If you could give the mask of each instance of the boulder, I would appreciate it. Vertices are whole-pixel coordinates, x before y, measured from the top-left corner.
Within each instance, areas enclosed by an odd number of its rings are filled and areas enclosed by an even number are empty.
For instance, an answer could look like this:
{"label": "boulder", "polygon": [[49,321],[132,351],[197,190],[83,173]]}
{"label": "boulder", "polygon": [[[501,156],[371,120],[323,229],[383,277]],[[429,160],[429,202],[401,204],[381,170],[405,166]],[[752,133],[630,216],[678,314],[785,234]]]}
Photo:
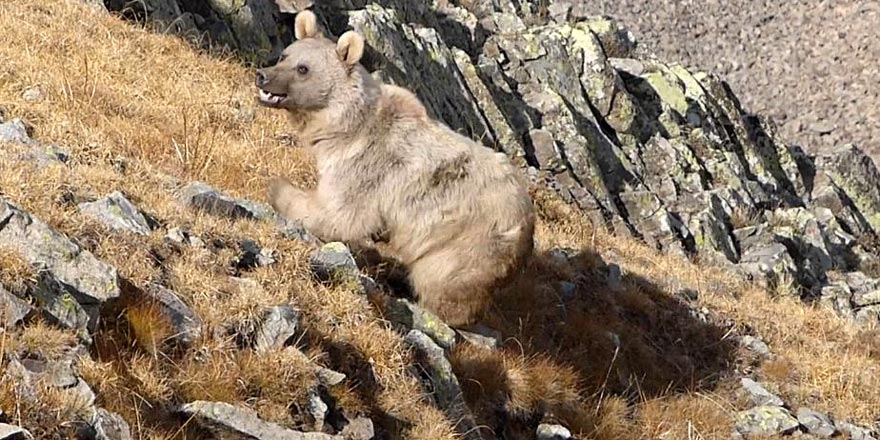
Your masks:
{"label": "boulder", "polygon": [[140,235],[148,235],[151,231],[151,225],[146,216],[136,207],[119,191],[115,191],[106,197],[98,201],[79,204],[79,210],[84,214],[104,224],[108,227],[114,230],[128,232]]}
{"label": "boulder", "polygon": [[340,439],[340,437],[316,432],[305,433],[286,429],[276,424],[261,420],[253,410],[245,407],[222,402],[195,401],[181,406],[178,411],[186,416],[193,417],[197,423],[207,428],[227,435],[231,434],[259,440],[321,440]]}
{"label": "boulder", "polygon": [[121,295],[116,269],[100,261],[89,252],[82,249],[63,235],[16,206],[0,198],[0,246],[18,252],[27,261],[39,270],[39,281],[33,293],[39,307],[55,321],[76,331],[83,340],[90,340],[89,332],[97,326],[102,306]]}

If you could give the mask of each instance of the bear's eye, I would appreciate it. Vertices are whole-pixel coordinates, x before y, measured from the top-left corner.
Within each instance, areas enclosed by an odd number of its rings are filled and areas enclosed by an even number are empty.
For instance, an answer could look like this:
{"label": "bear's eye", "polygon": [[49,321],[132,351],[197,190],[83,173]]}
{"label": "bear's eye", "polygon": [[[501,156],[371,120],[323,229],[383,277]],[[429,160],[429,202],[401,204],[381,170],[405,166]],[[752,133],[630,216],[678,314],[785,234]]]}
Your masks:
{"label": "bear's eye", "polygon": [[309,72],[309,68],[307,66],[303,65],[298,65],[297,67],[297,71],[299,74],[304,75],[308,73]]}

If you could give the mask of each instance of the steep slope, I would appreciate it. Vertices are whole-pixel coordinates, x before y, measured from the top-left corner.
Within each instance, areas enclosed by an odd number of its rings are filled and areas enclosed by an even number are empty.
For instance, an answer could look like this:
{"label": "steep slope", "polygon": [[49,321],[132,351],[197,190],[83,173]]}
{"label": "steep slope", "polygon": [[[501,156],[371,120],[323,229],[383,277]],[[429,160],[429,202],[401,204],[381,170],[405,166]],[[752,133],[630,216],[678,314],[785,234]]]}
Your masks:
{"label": "steep slope", "polygon": [[[870,244],[846,237],[872,233],[870,162],[827,176],[828,199],[847,202],[825,215],[814,202],[801,170],[767,159],[792,152],[779,142],[730,135],[756,126],[736,105],[716,105],[717,99],[735,101],[719,82],[657,61],[625,59],[628,42],[606,21],[532,28],[509,10],[482,20],[461,8],[441,27],[427,10],[355,5],[321,11],[335,29],[348,23],[367,35],[373,48],[371,68],[390,79],[411,85],[439,118],[530,164],[540,213],[539,256],[486,323],[489,337],[457,333],[389,294],[380,267],[357,267],[342,245],[318,245],[294,225],[280,223],[261,203],[266,177],[282,173],[301,185],[313,182],[310,159],[294,147],[282,116],[253,105],[250,68],[196,51],[175,37],[154,34],[71,0],[48,6],[15,0],[0,4],[0,99],[4,104],[0,168],[0,274],[5,310],[30,310],[4,325],[1,406],[8,421],[47,439],[75,429],[96,439],[125,419],[134,438],[210,438],[206,426],[266,438],[317,430],[362,439],[368,417],[377,438],[452,438],[456,428],[470,438],[534,438],[536,433],[571,431],[576,438],[730,438],[735,422],[743,433],[769,424],[748,422],[753,406],[768,405],[783,431],[819,429],[807,417],[791,418],[803,405],[833,416],[834,430],[851,433],[874,422],[880,390],[876,332],[827,308],[809,305],[776,281],[786,272],[763,269],[756,274],[773,285],[774,292],[745,281],[730,270],[688,261],[686,256],[724,254],[717,238],[689,242],[643,214],[659,204],[665,218],[693,216],[696,224],[738,244],[746,224],[723,205],[736,187],[766,190],[767,200],[747,205],[775,232],[754,234],[775,250],[791,276],[845,273],[841,279],[797,280],[866,321],[872,317],[868,282],[850,282],[868,257],[812,272],[813,260],[786,246],[779,228],[819,230],[811,243],[830,256],[840,236],[854,256],[867,255]],[[711,179],[713,187],[684,191],[699,199],[688,205],[659,189],[720,171],[731,180]],[[692,158],[692,168],[660,160],[666,156]],[[751,377],[779,396],[769,398],[744,378]],[[321,281],[327,271],[351,276]],[[79,282],[105,275],[109,284]],[[409,25],[405,17],[422,17],[424,25]]]}

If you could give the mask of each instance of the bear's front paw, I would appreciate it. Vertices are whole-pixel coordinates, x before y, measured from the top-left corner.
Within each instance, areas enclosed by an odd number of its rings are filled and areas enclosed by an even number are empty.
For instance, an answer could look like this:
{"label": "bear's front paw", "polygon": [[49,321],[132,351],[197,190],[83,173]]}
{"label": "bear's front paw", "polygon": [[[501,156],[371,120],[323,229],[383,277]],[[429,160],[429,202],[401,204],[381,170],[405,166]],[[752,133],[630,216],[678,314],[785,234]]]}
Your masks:
{"label": "bear's front paw", "polygon": [[271,179],[268,186],[267,195],[268,201],[275,211],[283,216],[293,220],[301,220],[300,217],[305,215],[304,211],[307,195],[305,192],[293,186],[287,179],[280,177],[276,177]]}

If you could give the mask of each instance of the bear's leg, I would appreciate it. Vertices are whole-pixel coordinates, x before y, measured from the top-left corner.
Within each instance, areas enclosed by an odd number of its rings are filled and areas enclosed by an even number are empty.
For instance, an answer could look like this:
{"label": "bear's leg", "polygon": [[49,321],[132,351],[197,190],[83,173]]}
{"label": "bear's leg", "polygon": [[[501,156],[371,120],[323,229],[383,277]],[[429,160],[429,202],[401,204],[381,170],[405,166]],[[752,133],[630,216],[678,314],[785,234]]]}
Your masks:
{"label": "bear's leg", "polygon": [[409,279],[420,306],[434,313],[450,326],[461,327],[474,323],[480,319],[491,301],[491,291],[496,275],[490,270],[485,270],[477,265],[466,265],[452,259],[447,255],[425,256],[410,267]]}

